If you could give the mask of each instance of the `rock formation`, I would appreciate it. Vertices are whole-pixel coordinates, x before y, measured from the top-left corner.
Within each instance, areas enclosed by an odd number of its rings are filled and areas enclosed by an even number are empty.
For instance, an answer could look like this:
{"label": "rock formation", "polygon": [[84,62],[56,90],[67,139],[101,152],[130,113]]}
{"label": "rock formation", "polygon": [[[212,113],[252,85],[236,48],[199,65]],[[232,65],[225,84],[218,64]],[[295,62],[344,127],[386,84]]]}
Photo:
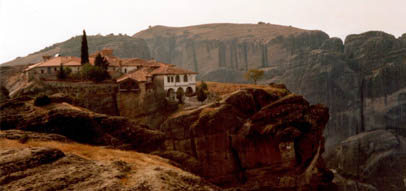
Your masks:
{"label": "rock formation", "polygon": [[397,190],[401,191],[406,189],[406,184],[405,180],[406,174],[406,138],[402,136],[399,136],[397,132],[385,130],[372,130],[374,131],[365,132],[348,138],[340,144],[337,151],[333,155],[328,157],[329,161],[329,166],[332,168],[336,168],[339,174],[348,179],[357,181],[364,184],[370,184],[378,190]]}
{"label": "rock formation", "polygon": [[279,190],[310,190],[327,188],[333,176],[331,172],[324,168],[324,163],[321,155],[324,151],[324,145],[323,130],[328,120],[328,111],[326,107],[319,105],[311,105],[300,96],[292,94],[281,94],[269,93],[261,89],[246,89],[235,92],[219,102],[189,111],[182,111],[171,116],[161,125],[161,129],[166,135],[165,147],[158,154],[174,160],[189,169],[216,184],[225,187],[239,188],[243,190],[262,190],[266,189]]}
{"label": "rock formation", "polygon": [[[24,144],[9,140],[7,137],[0,137],[0,191],[10,190],[21,191],[36,190],[40,191],[51,190],[101,190],[124,191],[136,190],[151,191],[169,190],[212,191],[219,190],[219,188],[200,178],[171,165],[169,161],[155,156],[139,153],[127,151],[117,151],[90,146],[86,146],[73,143],[42,142],[42,141],[57,137],[44,134],[32,133],[28,133],[30,140]],[[15,134],[19,135],[26,132],[11,131],[6,131],[9,137]],[[64,136],[57,136],[58,141]]]}
{"label": "rock formation", "polygon": [[[338,38],[330,38],[326,33],[319,31],[309,31],[290,27],[267,24],[208,24],[185,27],[172,27],[156,26],[138,33],[133,36],[145,39],[150,49],[152,57],[165,62],[169,62],[199,72],[200,78],[204,80],[215,81],[238,82],[244,81],[242,75],[248,68],[259,68],[265,71],[265,77],[262,83],[276,82],[285,84],[291,91],[304,96],[311,103],[321,103],[329,106],[330,116],[330,121],[326,130],[327,142],[331,147],[348,137],[365,130],[381,128],[401,128],[404,124],[401,115],[396,108],[404,102],[398,102],[397,97],[404,92],[406,67],[406,39],[404,34],[400,39],[383,32],[373,31],[355,35],[349,35],[344,42]],[[395,119],[395,124],[387,119]]]}
{"label": "rock formation", "polygon": [[[217,185],[231,190],[235,189],[254,190],[268,189],[283,190],[296,190],[333,189],[331,182],[333,174],[327,169],[321,156],[324,151],[324,144],[323,131],[328,119],[328,111],[326,107],[319,105],[311,105],[300,96],[291,94],[286,90],[276,91],[274,86],[267,89],[243,89],[225,97],[221,101],[190,110],[180,110],[167,118],[158,131],[137,125],[133,121],[123,117],[114,117],[96,113],[69,104],[53,98],[51,103],[40,107],[33,105],[33,100],[23,97],[8,100],[0,105],[0,130],[16,129],[44,133],[52,133],[66,136],[69,140],[64,140],[54,136],[47,136],[43,141],[53,137],[61,141],[74,141],[91,144],[112,146],[124,149],[133,149],[144,152],[151,152],[172,160],[178,163],[180,167],[191,171]],[[0,139],[4,137],[16,140],[37,140],[38,135],[16,133],[12,131],[0,133]]]}
{"label": "rock formation", "polygon": [[0,130],[17,129],[21,130],[60,134],[78,142],[99,145],[107,145],[121,148],[134,149],[141,151],[150,151],[156,149],[164,140],[164,136],[161,132],[137,125],[135,122],[124,117],[116,117],[103,114],[95,113],[86,109],[73,106],[65,102],[60,103],[56,102],[42,107],[35,106],[32,99],[28,97],[22,97],[15,99],[11,99],[6,102],[0,104]]}

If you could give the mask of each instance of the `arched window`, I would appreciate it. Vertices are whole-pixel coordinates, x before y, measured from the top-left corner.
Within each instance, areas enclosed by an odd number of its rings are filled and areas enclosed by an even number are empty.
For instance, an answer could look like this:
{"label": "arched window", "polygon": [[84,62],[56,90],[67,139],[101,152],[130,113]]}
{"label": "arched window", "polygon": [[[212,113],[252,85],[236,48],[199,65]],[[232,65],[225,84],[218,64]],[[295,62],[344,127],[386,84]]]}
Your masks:
{"label": "arched window", "polygon": [[187,75],[184,75],[184,80],[182,81],[187,82],[188,80],[188,79]]}
{"label": "arched window", "polygon": [[179,75],[176,75],[176,80],[175,78],[176,82],[180,82],[180,78]]}

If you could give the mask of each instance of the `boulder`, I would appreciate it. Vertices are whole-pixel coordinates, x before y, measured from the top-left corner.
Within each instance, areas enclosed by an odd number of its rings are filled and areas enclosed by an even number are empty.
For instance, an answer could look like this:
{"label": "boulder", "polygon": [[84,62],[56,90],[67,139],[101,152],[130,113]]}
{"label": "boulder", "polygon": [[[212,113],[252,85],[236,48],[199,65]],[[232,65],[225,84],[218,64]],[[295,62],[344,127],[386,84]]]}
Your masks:
{"label": "boulder", "polygon": [[[164,146],[158,154],[174,160],[186,168],[216,184],[226,188],[250,190],[270,189],[274,190],[321,189],[331,186],[332,173],[324,167],[324,163],[321,155],[324,151],[324,139],[322,133],[329,117],[327,108],[321,105],[310,105],[303,97],[292,94],[277,96],[258,89],[242,89],[223,98],[219,104],[213,104],[189,111],[183,111],[173,114],[161,125],[160,130],[167,134]],[[183,154],[166,154],[170,151]]]}

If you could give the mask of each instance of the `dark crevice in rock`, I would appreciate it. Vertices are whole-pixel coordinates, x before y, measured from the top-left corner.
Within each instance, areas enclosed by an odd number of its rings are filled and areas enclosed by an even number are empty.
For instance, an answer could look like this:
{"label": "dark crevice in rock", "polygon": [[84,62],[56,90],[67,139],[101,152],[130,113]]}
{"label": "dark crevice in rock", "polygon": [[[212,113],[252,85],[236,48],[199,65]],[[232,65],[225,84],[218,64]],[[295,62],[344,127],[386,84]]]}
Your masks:
{"label": "dark crevice in rock", "polygon": [[244,183],[247,181],[247,178],[245,174],[245,170],[239,157],[238,152],[237,150],[233,148],[232,143],[232,136],[229,136],[229,141],[230,149],[233,159],[234,162],[236,166],[236,171],[235,173],[239,182]]}

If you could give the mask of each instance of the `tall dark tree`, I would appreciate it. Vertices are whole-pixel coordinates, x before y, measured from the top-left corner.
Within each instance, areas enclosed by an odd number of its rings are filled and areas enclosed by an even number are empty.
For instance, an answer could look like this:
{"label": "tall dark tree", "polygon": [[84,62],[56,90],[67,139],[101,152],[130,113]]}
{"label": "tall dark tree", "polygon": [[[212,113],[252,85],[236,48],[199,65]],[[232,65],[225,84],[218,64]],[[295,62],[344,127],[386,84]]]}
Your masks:
{"label": "tall dark tree", "polygon": [[89,63],[89,58],[88,47],[86,33],[84,29],[83,32],[82,38],[81,51],[81,65],[83,65],[87,63]]}

